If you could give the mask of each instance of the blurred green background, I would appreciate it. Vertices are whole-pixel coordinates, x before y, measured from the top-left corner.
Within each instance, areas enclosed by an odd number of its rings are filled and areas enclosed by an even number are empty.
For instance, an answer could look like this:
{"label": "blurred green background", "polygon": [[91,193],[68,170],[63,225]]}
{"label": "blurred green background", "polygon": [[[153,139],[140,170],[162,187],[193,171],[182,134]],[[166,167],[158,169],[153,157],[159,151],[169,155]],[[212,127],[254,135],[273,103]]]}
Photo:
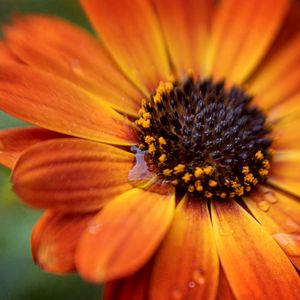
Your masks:
{"label": "blurred green background", "polygon": [[[22,205],[11,191],[9,179],[9,170],[0,166],[0,300],[66,300],[70,299],[75,300],[88,300],[101,299],[101,291],[100,287],[90,285],[84,282],[76,275],[64,276],[57,276],[45,273],[35,266],[31,259],[29,238],[32,227],[38,218],[40,213]],[[88,22],[82,12],[77,0],[0,0],[0,23],[2,24],[9,21],[10,17],[17,12],[41,12],[64,17],[85,27],[90,30]],[[0,112],[0,129],[22,126],[24,123],[10,117],[2,112]]]}

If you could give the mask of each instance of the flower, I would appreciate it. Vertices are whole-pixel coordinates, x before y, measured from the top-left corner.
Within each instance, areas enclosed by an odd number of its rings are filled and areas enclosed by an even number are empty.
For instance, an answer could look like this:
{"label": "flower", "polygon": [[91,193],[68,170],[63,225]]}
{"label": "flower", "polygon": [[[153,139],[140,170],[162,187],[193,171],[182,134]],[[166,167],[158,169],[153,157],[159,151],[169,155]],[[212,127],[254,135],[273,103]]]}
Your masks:
{"label": "flower", "polygon": [[83,7],[100,37],[101,42],[79,28],[57,18],[37,15],[20,16],[4,28],[5,38],[0,50],[0,109],[35,126],[1,131],[0,136],[0,162],[12,169],[12,183],[15,191],[26,204],[47,210],[33,229],[31,240],[33,259],[46,271],[62,274],[76,270],[88,281],[106,283],[105,299],[298,299],[300,292],[298,271],[300,267],[300,179],[297,169],[300,163],[299,133],[300,95],[299,75],[300,27],[300,7],[297,1],[279,0],[252,1],[224,0],[220,1],[198,0],[81,0]]}

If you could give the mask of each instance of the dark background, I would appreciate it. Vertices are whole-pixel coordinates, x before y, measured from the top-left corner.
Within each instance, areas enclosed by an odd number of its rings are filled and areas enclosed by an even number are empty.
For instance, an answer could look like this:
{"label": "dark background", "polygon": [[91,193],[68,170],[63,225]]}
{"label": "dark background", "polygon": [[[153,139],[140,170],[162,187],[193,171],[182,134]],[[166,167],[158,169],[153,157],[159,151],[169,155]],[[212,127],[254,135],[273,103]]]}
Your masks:
{"label": "dark background", "polygon": [[[61,276],[57,276],[45,273],[35,266],[31,258],[29,241],[31,229],[41,213],[23,205],[20,202],[11,191],[9,179],[9,170],[0,166],[0,300],[66,300],[70,299],[75,300],[97,300],[101,299],[101,288],[83,282],[77,275]],[[88,22],[76,0],[0,0],[0,23],[9,22],[10,18],[14,13],[39,12],[60,16],[68,19],[81,25],[90,30]],[[24,123],[12,118],[0,111],[0,129],[16,127],[24,125]]]}

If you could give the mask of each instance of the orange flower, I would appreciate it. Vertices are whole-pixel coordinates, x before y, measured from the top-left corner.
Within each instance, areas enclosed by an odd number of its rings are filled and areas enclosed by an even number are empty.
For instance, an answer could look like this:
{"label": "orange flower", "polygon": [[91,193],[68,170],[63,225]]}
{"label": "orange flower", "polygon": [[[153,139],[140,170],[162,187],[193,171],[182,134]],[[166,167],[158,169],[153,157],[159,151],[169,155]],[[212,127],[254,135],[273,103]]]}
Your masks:
{"label": "orange flower", "polygon": [[129,299],[150,300],[221,299],[298,299],[300,294],[299,279],[296,269],[300,270],[300,177],[298,170],[300,163],[300,60],[300,8],[299,3],[286,0],[171,0],[81,0],[83,7],[101,38],[101,42],[75,26],[56,18],[36,15],[20,17],[4,28],[5,39],[0,48],[0,109],[36,126],[2,131],[0,135],[0,162],[12,169],[13,188],[26,204],[47,210],[33,229],[31,239],[33,259],[45,270],[61,274],[77,270],[84,279],[106,284],[105,300]]}

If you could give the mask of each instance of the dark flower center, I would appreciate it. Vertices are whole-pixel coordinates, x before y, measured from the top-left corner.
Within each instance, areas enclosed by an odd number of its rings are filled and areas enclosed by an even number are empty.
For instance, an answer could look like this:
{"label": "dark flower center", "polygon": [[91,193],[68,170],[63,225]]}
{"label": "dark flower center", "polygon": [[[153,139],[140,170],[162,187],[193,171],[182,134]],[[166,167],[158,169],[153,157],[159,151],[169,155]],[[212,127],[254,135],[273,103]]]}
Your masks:
{"label": "dark flower center", "polygon": [[200,194],[207,198],[212,198],[216,199],[241,196],[250,191],[256,184],[265,180],[269,172],[271,153],[270,146],[272,141],[269,135],[271,129],[266,123],[266,118],[262,111],[251,104],[252,97],[248,95],[239,87],[226,88],[224,82],[214,82],[210,80],[201,80],[195,81],[191,76],[181,81],[171,80],[160,84],[149,100],[144,99],[139,114],[139,118],[136,122],[140,144],[139,148],[144,152],[149,169],[157,174],[160,179],[175,186],[178,192]]}

